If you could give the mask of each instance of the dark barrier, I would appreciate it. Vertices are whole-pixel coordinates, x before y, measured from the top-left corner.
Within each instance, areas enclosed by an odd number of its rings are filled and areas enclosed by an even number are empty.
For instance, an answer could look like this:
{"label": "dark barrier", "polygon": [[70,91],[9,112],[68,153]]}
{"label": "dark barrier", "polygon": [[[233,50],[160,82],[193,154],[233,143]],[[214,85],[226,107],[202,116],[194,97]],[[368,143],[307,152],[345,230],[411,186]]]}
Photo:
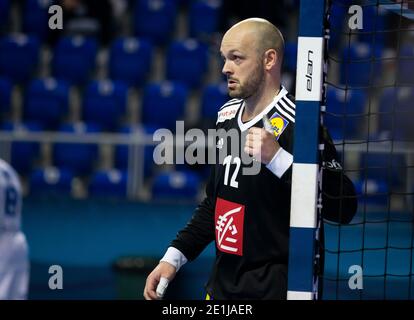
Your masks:
{"label": "dark barrier", "polygon": [[144,299],[143,292],[147,276],[155,267],[160,260],[153,257],[141,257],[127,256],[125,257],[121,257],[116,260],[113,265],[113,269],[116,275],[116,290],[118,299],[136,299],[140,300]]}

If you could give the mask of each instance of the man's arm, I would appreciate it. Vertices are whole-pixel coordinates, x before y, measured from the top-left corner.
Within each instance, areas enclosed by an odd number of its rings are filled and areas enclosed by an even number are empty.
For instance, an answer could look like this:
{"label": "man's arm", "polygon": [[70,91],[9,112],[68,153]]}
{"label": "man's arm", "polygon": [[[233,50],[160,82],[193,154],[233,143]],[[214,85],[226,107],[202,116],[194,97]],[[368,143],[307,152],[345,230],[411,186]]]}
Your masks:
{"label": "man's arm", "polygon": [[290,122],[277,141],[280,147],[279,149],[272,159],[266,166],[270,171],[280,179],[286,183],[287,187],[290,187],[291,183],[292,170],[293,158],[293,140],[294,126],[294,122]]}
{"label": "man's arm", "polygon": [[322,196],[322,217],[328,220],[344,224],[350,223],[354,216],[357,210],[357,200],[354,186],[352,182],[345,174],[338,158],[336,150],[332,140],[326,128],[322,126],[321,131],[321,137],[324,145],[324,149],[322,152],[322,161],[324,165],[322,180],[322,187],[323,191]]}
{"label": "man's arm", "polygon": [[177,237],[171,242],[171,246],[177,249],[190,261],[194,260],[205,248],[209,243],[215,239],[214,218],[214,209],[215,203],[214,196],[215,174],[215,166],[211,165],[211,170],[206,189],[206,197],[197,207],[191,219],[183,229],[177,233]]}
{"label": "man's arm", "polygon": [[179,269],[189,260],[194,260],[215,237],[214,224],[214,197],[215,169],[213,165],[211,171],[206,190],[207,196],[196,209],[194,214],[190,221],[182,230],[178,232],[177,237],[173,241],[158,265],[150,274],[147,278],[143,294],[146,300],[158,299],[162,298],[169,283],[175,276]]}
{"label": "man's arm", "polygon": [[[336,222],[345,224],[350,222],[353,218],[357,209],[357,201],[354,186],[352,182],[344,173],[339,161],[335,147],[326,128],[321,126],[320,131],[321,143],[325,144],[321,155],[322,160],[325,164],[325,168],[323,171],[322,184],[323,192],[322,197],[323,201],[322,203],[323,207],[322,212],[323,218]],[[270,171],[283,181],[290,187],[291,183],[293,157],[294,123],[290,123],[279,139],[280,148],[271,161],[266,166]]]}

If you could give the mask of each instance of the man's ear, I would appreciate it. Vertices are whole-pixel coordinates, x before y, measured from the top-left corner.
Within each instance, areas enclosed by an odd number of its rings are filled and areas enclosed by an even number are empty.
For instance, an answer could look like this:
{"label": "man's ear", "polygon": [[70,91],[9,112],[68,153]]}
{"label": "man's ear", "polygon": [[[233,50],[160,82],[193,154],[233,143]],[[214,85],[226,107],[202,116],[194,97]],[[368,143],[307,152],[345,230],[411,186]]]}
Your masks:
{"label": "man's ear", "polygon": [[266,50],[264,56],[265,68],[266,70],[270,70],[275,67],[274,66],[278,64],[279,60],[279,56],[278,52],[274,49],[270,49]]}

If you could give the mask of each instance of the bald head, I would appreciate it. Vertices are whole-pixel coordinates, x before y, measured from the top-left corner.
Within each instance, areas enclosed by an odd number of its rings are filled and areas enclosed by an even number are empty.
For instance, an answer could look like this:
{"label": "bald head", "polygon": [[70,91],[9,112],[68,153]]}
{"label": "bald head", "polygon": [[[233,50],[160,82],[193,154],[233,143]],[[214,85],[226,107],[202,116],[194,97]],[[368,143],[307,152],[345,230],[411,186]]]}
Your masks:
{"label": "bald head", "polygon": [[284,40],[282,35],[279,29],[267,20],[260,18],[250,18],[241,21],[230,28],[225,34],[223,39],[227,37],[235,37],[237,36],[241,38],[246,37],[245,42],[250,42],[249,45],[252,45],[257,51],[259,55],[262,55],[266,50],[273,49],[277,51],[280,60],[282,60],[283,55],[284,51]]}
{"label": "bald head", "polygon": [[283,37],[278,29],[267,20],[256,18],[251,18],[240,22],[229,29],[225,34],[222,40],[220,50],[224,62],[222,73],[227,76],[228,82],[229,95],[233,98],[241,98],[245,99],[266,96],[266,102],[270,96],[274,95],[275,90],[280,87],[281,67],[284,45]]}

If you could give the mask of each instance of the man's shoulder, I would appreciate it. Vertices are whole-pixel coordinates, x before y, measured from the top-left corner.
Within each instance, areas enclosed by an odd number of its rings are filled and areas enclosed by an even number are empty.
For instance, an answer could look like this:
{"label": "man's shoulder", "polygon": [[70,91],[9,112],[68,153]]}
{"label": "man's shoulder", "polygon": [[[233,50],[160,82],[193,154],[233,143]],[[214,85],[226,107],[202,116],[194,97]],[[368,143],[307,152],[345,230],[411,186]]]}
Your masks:
{"label": "man's shoulder", "polygon": [[294,105],[296,101],[295,96],[288,92],[285,96],[286,99],[290,101],[289,102],[293,103]]}
{"label": "man's shoulder", "polygon": [[15,171],[11,166],[11,165],[2,159],[0,159],[0,171],[7,177],[11,176],[14,177],[12,178],[17,177],[17,173]]}
{"label": "man's shoulder", "polygon": [[243,99],[234,98],[232,99],[231,99],[226,102],[220,107],[219,111],[221,111],[223,109],[238,105],[239,107],[243,101]]}
{"label": "man's shoulder", "polygon": [[218,112],[217,121],[216,123],[224,122],[224,121],[232,119],[236,116],[238,110],[242,104],[243,103],[243,99],[231,99],[221,106]]}
{"label": "man's shoulder", "polygon": [[274,109],[271,110],[271,112],[276,111],[274,114],[269,114],[269,119],[273,118],[275,116],[282,118],[289,123],[295,123],[296,107],[295,100],[294,96],[285,91],[281,95],[274,105]]}

